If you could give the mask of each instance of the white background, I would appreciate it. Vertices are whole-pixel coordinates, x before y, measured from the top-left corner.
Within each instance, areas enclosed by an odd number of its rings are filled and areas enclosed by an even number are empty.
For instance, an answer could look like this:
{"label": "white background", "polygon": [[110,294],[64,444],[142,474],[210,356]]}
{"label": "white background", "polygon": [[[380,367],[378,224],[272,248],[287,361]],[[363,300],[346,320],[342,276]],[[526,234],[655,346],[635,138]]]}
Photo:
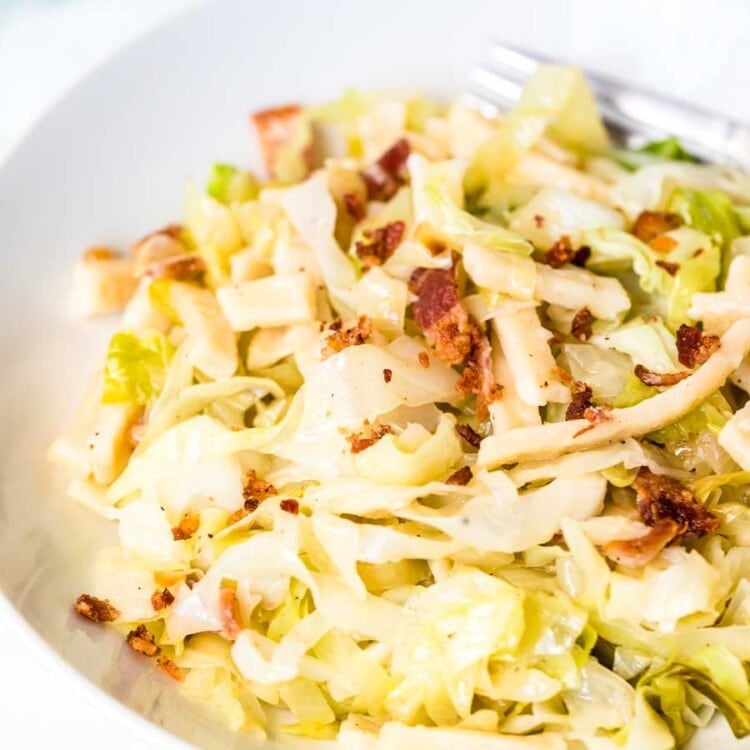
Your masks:
{"label": "white background", "polygon": [[[126,44],[160,23],[202,1],[200,0],[0,0],[0,163],[29,127],[67,90],[101,61],[113,55]],[[130,734],[91,704],[85,695],[73,690],[55,667],[45,663],[23,638],[0,621],[0,733],[2,747],[36,750],[49,747],[58,750],[92,750],[105,747],[109,750],[153,750],[140,738]]]}

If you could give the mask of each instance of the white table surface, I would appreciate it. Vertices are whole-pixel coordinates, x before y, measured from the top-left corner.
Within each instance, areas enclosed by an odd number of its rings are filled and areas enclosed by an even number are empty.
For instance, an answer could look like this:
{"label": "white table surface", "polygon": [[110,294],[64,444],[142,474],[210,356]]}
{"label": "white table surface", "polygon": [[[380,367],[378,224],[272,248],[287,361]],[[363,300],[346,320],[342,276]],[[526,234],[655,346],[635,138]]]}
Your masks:
{"label": "white table surface", "polygon": [[[151,28],[202,0],[0,0],[0,162],[35,121],[72,86],[99,63]],[[61,750],[92,750],[106,746],[108,750],[156,750],[105,717],[78,692],[73,690],[53,666],[42,661],[34,649],[14,632],[9,631],[7,623],[0,621],[0,722],[3,747],[39,749],[49,747]]]}

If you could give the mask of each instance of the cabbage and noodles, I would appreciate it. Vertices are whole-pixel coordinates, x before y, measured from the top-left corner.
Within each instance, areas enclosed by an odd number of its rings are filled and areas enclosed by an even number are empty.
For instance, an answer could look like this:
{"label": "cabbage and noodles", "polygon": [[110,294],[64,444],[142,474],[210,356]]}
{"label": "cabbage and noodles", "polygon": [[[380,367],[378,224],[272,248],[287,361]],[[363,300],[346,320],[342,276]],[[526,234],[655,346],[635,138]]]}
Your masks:
{"label": "cabbage and noodles", "polygon": [[698,163],[672,139],[634,150],[613,149],[584,78],[572,68],[541,67],[513,112],[492,119],[458,103],[446,106],[412,93],[374,94],[351,91],[326,106],[269,110],[253,116],[270,176],[265,181],[231,164],[216,164],[206,186],[190,183],[183,223],[152,232],[124,254],[92,247],[76,268],[75,306],[85,314],[124,309],[125,314],[72,425],[51,450],[71,471],[70,495],[117,525],[120,543],[97,556],[94,586],[76,604],[79,613],[121,629],[129,642],[237,729],[265,735],[270,709],[282,709],[280,731],[368,750],[401,748],[663,750],[679,746],[720,712],[737,738],[750,733],[750,405],[750,177],[733,168]]}

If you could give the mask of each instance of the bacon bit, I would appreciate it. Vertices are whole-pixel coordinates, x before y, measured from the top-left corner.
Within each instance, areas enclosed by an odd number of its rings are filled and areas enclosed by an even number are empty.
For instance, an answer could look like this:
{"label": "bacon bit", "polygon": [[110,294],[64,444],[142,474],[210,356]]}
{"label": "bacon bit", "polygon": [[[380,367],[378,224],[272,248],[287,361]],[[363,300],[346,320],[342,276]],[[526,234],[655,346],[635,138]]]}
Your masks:
{"label": "bacon bit", "polygon": [[581,381],[573,381],[571,388],[571,400],[566,410],[565,417],[566,421],[570,421],[584,418],[586,411],[592,407],[592,399],[593,393],[591,388],[585,383]]}
{"label": "bacon bit", "polygon": [[106,260],[110,260],[117,257],[117,253],[111,248],[104,246],[92,246],[83,253],[83,262],[92,262]]}
{"label": "bacon bit", "polygon": [[126,640],[131,649],[139,653],[149,657],[154,657],[159,653],[160,649],[156,644],[153,634],[141,623],[135,630],[131,630],[127,635]]}
{"label": "bacon bit", "polygon": [[575,253],[572,247],[569,235],[563,235],[544,253],[541,262],[554,268],[559,268],[568,263],[574,258]]}
{"label": "bacon bit", "polygon": [[676,343],[679,362],[685,366],[692,369],[706,362],[711,355],[720,348],[720,338],[712,334],[706,334],[696,327],[682,324],[676,333]]}
{"label": "bacon bit", "polygon": [[163,656],[157,656],[157,667],[173,679],[179,682],[185,681],[185,672],[180,668],[171,660]]}
{"label": "bacon bit", "polygon": [[323,350],[323,356],[327,357],[344,349],[351,346],[360,345],[364,344],[372,332],[372,320],[367,316],[363,315],[358,318],[356,325],[350,328],[342,330],[342,324],[340,320],[330,325],[329,328],[330,334],[326,340],[326,344]]}
{"label": "bacon bit", "polygon": [[[230,527],[247,517],[252,511],[258,507],[257,501],[246,501],[244,506],[235,511],[228,516],[226,520],[226,527]],[[255,502],[255,507],[251,509],[247,507],[249,502]]]}
{"label": "bacon bit", "polygon": [[414,319],[439,358],[448,365],[465,364],[464,370],[456,386],[459,393],[466,395],[472,394],[477,396],[477,414],[481,420],[486,416],[488,405],[499,397],[502,388],[495,381],[491,359],[491,348],[484,332],[461,303],[456,289],[455,266],[449,269],[434,269],[418,268],[410,275],[410,288],[417,296],[414,308]]}
{"label": "bacon bit", "polygon": [[428,369],[430,366],[430,361],[429,357],[427,353],[423,351],[420,351],[418,357],[419,363],[423,368]]}
{"label": "bacon bit", "polygon": [[388,434],[392,434],[393,430],[391,426],[386,424],[371,424],[366,421],[361,432],[355,433],[347,438],[351,446],[351,453],[355,454],[363,451],[372,446],[383,437]]}
{"label": "bacon bit", "polygon": [[465,366],[456,386],[457,391],[464,396],[471,394],[476,395],[476,413],[479,420],[487,417],[489,405],[501,397],[503,386],[496,382],[492,366],[492,356],[491,347],[485,335],[477,328],[479,333],[466,360]]}
{"label": "bacon bit", "polygon": [[677,523],[682,527],[685,534],[701,537],[716,530],[719,525],[719,519],[695,499],[694,493],[679,481],[671,477],[655,474],[646,467],[641,467],[631,486],[636,490],[636,504],[645,523],[650,526],[654,526],[663,519],[669,519]]}
{"label": "bacon bit", "polygon": [[544,226],[545,222],[545,218],[543,215],[537,214],[533,217],[535,225],[537,228],[541,228]]}
{"label": "bacon bit", "polygon": [[289,513],[293,515],[299,515],[299,504],[297,500],[293,499],[285,499],[280,502],[280,508],[284,511]]}
{"label": "bacon bit", "polygon": [[206,270],[206,265],[204,261],[201,257],[194,254],[183,254],[170,257],[152,263],[147,267],[145,275],[151,278],[156,279],[199,280]]}
{"label": "bacon bit", "polygon": [[255,506],[257,508],[257,501],[261,501],[270,496],[278,494],[276,488],[271,484],[262,479],[258,478],[257,474],[254,470],[250,470],[247,474],[243,488],[243,498],[247,501],[256,501]]}
{"label": "bacon bit", "polygon": [[355,193],[347,193],[343,195],[343,201],[347,212],[355,221],[359,222],[365,217],[366,213],[365,208],[359,196]]}
{"label": "bacon bit", "polygon": [[361,173],[367,189],[368,199],[373,200],[388,201],[405,182],[402,176],[402,172],[407,159],[411,151],[409,143],[405,138],[401,138],[380,156],[375,163]]}
{"label": "bacon bit", "polygon": [[668,253],[678,246],[677,241],[672,237],[665,235],[659,235],[650,241],[648,244],[654,251],[662,253]]}
{"label": "bacon bit", "polygon": [[198,529],[200,524],[200,516],[189,512],[183,515],[178,525],[172,529],[173,540],[177,541],[190,539]]}
{"label": "bacon bit", "polygon": [[680,268],[680,264],[676,263],[659,260],[655,261],[655,265],[660,267],[664,269],[670,276],[675,276]]}
{"label": "bacon bit", "polygon": [[585,307],[576,313],[572,321],[571,328],[571,334],[576,338],[582,341],[588,340],[592,334],[592,322],[594,318],[589,308]]}
{"label": "bacon bit", "polygon": [[676,229],[682,225],[682,218],[677,214],[667,212],[651,211],[644,211],[639,214],[634,223],[631,232],[635,236],[640,240],[648,244],[653,240],[666,232]]}
{"label": "bacon bit", "polygon": [[465,362],[479,334],[478,326],[471,318],[459,299],[455,282],[455,269],[434,269],[418,268],[412,273],[409,284],[411,291],[418,295],[413,309],[415,322],[423,332],[428,342],[435,348],[437,356],[447,364],[454,365]]}
{"label": "bacon bit", "polygon": [[160,611],[174,603],[175,599],[174,595],[166,588],[161,591],[154,592],[151,597],[151,602],[152,606],[155,611]]}
{"label": "bacon bit", "polygon": [[383,378],[385,383],[390,383],[392,378],[392,370],[388,368],[384,368],[386,369],[383,369]]}
{"label": "bacon bit", "polygon": [[606,544],[602,547],[602,553],[615,562],[633,568],[641,567],[652,561],[669,543],[673,541],[684,531],[684,527],[670,519],[664,519],[655,523],[645,535],[632,539],[613,541]]}
{"label": "bacon bit", "polygon": [[106,599],[102,600],[87,594],[81,594],[76,600],[74,606],[75,611],[81,616],[93,622],[100,623],[112,622],[116,620],[120,617],[120,612]]}
{"label": "bacon bit", "polygon": [[401,241],[405,227],[404,221],[397,221],[375,229],[364,231],[364,237],[369,242],[357,241],[355,247],[356,254],[367,269],[382,265],[393,253]]}
{"label": "bacon bit", "polygon": [[468,484],[473,479],[473,472],[469,466],[464,466],[456,471],[448,477],[445,481],[446,484],[464,486]]}
{"label": "bacon bit", "polygon": [[219,592],[219,617],[222,623],[222,635],[230,640],[235,640],[239,634],[241,629],[240,623],[239,608],[235,590],[223,585]]}
{"label": "bacon bit", "polygon": [[465,423],[463,424],[458,424],[455,429],[458,435],[470,445],[475,448],[479,448],[482,439],[481,435],[474,430],[470,425]]}
{"label": "bacon bit", "polygon": [[[278,158],[281,150],[291,142],[295,137],[301,124],[303,115],[302,108],[298,105],[288,105],[264,110],[250,114],[251,121],[256,130],[267,171],[271,177],[278,177]],[[311,142],[303,148],[301,155],[303,161],[309,170],[314,166],[314,151]]]}
{"label": "bacon bit", "polygon": [[634,369],[634,373],[639,380],[648,386],[670,386],[676,384],[690,375],[690,372],[686,371],[667,373],[658,373],[650,370],[643,365],[637,364]]}
{"label": "bacon bit", "polygon": [[583,267],[591,254],[591,249],[587,246],[583,246],[574,251],[569,235],[563,235],[545,252],[541,259],[541,262],[554,268],[560,268],[566,264],[571,263],[577,266]]}

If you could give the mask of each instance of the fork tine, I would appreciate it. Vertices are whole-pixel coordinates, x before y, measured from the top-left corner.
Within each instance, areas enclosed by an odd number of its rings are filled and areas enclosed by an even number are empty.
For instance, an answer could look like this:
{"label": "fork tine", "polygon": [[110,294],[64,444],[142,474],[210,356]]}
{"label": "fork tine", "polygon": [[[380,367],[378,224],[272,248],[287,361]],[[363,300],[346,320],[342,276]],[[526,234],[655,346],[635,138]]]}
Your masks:
{"label": "fork tine", "polygon": [[469,77],[472,87],[481,98],[497,106],[505,105],[505,109],[511,108],[519,101],[523,88],[523,82],[509,79],[485,67],[477,66],[470,70]]}

